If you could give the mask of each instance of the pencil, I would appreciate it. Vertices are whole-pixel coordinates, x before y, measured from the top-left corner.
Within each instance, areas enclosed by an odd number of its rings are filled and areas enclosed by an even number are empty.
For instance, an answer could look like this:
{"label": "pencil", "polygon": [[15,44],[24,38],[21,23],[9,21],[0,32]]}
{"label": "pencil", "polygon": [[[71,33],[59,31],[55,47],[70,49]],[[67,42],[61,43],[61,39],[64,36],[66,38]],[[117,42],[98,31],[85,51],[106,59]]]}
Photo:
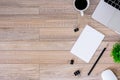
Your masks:
{"label": "pencil", "polygon": [[101,57],[107,48],[108,47],[108,43],[107,45],[102,51],[97,59],[88,73],[88,77],[89,76],[94,68]]}

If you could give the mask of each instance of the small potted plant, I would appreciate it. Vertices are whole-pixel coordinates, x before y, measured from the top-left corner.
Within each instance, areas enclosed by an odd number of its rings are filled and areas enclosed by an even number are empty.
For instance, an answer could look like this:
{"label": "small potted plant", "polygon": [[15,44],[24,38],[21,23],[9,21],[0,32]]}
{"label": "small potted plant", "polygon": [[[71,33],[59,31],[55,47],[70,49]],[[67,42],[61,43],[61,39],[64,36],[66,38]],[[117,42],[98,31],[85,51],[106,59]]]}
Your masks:
{"label": "small potted plant", "polygon": [[111,56],[112,56],[115,63],[120,63],[120,43],[115,43],[113,46],[113,48],[111,52]]}

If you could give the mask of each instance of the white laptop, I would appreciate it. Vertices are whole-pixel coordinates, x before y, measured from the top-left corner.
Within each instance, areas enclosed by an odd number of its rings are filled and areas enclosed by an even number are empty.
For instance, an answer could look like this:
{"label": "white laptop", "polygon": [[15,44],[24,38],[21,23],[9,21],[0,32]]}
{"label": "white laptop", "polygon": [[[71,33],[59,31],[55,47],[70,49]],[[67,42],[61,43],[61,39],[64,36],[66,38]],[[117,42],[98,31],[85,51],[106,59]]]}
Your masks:
{"label": "white laptop", "polygon": [[92,16],[92,18],[103,24],[116,32],[120,34],[120,0],[100,0],[100,1]]}

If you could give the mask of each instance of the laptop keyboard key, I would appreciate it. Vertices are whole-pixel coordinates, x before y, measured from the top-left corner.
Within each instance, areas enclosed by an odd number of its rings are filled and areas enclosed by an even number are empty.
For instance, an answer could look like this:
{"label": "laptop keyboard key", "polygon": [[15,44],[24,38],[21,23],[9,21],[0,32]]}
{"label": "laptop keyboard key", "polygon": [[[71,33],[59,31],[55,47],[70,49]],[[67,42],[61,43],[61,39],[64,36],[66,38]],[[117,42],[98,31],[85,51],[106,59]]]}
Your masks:
{"label": "laptop keyboard key", "polygon": [[107,3],[111,5],[113,3],[110,1]]}
{"label": "laptop keyboard key", "polygon": [[118,0],[116,0],[115,3],[118,3]]}
{"label": "laptop keyboard key", "polygon": [[118,5],[114,6],[118,9],[119,9],[119,6]]}
{"label": "laptop keyboard key", "polygon": [[112,6],[115,7],[115,3],[112,3]]}
{"label": "laptop keyboard key", "polygon": [[103,1],[108,2],[110,0],[105,0]]}

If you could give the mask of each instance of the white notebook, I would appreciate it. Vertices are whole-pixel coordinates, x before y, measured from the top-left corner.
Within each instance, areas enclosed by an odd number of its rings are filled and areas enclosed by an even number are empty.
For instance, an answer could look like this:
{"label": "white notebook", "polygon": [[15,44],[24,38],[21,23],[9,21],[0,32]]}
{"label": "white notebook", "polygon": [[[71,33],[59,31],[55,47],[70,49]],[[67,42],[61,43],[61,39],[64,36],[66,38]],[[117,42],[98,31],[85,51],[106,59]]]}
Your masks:
{"label": "white notebook", "polygon": [[90,60],[94,54],[101,43],[105,36],[101,33],[97,31],[88,25],[86,25],[86,26],[82,32],[78,39],[75,43],[72,49],[71,48],[71,53],[75,55],[84,61],[88,63],[89,63]]}

